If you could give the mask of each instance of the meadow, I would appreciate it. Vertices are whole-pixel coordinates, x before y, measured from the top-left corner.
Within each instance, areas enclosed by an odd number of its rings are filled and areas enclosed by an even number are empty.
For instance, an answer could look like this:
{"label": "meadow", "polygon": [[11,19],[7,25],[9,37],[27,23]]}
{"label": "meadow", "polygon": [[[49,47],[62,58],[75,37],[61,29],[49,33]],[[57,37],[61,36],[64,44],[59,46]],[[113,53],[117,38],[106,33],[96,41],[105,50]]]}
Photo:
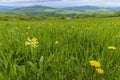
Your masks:
{"label": "meadow", "polygon": [[32,21],[14,21],[16,22],[8,21],[0,21],[0,80],[120,80],[120,26],[120,18],[86,18],[84,19],[78,19],[58,20],[54,20]]}

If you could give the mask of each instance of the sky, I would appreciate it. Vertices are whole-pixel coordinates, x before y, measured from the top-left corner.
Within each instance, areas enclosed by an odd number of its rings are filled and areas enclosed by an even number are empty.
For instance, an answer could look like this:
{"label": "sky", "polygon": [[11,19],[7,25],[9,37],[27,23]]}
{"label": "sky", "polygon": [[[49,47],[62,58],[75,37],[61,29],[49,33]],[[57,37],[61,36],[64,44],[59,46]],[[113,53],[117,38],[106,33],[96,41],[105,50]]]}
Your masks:
{"label": "sky", "polygon": [[120,8],[120,0],[0,0],[0,5],[11,6],[26,6],[39,5],[53,7],[67,7],[82,6],[87,6],[85,5],[94,6],[111,7],[118,7],[119,6]]}

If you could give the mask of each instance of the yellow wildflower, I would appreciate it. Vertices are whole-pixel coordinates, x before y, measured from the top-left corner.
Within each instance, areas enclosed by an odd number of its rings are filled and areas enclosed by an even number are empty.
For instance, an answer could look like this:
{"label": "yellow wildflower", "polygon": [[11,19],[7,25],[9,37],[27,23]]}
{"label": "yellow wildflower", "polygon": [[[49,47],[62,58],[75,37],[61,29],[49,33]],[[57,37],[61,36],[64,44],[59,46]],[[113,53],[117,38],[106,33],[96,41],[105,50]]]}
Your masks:
{"label": "yellow wildflower", "polygon": [[31,42],[25,41],[25,46],[28,46],[30,43]]}
{"label": "yellow wildflower", "polygon": [[89,62],[91,66],[98,67],[102,66],[101,65],[98,61],[92,60]]}
{"label": "yellow wildflower", "polygon": [[55,44],[58,44],[60,42],[56,41]]}
{"label": "yellow wildflower", "polygon": [[36,38],[31,38],[33,39],[27,38],[27,41],[25,41],[25,46],[31,45],[29,46],[36,48],[38,47],[38,43],[39,43]]}
{"label": "yellow wildflower", "polygon": [[32,41],[35,42],[37,41],[37,38],[33,38]]}
{"label": "yellow wildflower", "polygon": [[96,69],[97,73],[102,74],[104,73],[104,70],[100,68],[98,68]]}
{"label": "yellow wildflower", "polygon": [[108,46],[108,49],[112,50],[116,50],[116,47],[112,46]]}
{"label": "yellow wildflower", "polygon": [[28,26],[27,29],[30,29],[32,27]]}

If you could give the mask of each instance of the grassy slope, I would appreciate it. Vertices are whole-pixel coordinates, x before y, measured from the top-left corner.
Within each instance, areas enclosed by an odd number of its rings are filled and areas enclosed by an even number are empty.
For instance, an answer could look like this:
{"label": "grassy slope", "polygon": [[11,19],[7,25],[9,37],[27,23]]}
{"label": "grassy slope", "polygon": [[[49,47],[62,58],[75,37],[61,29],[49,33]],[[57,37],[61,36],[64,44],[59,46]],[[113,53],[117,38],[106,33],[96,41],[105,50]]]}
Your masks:
{"label": "grassy slope", "polygon": [[[110,80],[119,80],[120,78],[120,66],[119,68],[120,62],[119,63],[120,57],[120,49],[119,51],[120,45],[119,47],[120,39],[120,24],[119,22],[120,18],[97,18],[90,18],[92,19],[87,18],[89,19],[71,20],[50,20],[40,21],[42,22],[36,21],[37,22],[31,21],[27,22],[23,21],[13,22],[1,22],[0,25],[0,79],[3,80],[55,80],[63,80],[61,79],[70,80],[74,79],[77,80]],[[28,37],[33,38],[34,37],[38,39],[39,43],[39,47],[35,49],[29,46],[25,46],[25,44],[24,44]],[[101,67],[104,71],[104,74],[99,74],[95,71],[95,68],[90,66],[89,63],[90,60],[96,60],[100,62],[101,63]],[[111,46],[111,45],[116,47],[118,49],[114,50],[110,50],[106,47]],[[58,44],[55,44],[56,41],[58,41]]]}

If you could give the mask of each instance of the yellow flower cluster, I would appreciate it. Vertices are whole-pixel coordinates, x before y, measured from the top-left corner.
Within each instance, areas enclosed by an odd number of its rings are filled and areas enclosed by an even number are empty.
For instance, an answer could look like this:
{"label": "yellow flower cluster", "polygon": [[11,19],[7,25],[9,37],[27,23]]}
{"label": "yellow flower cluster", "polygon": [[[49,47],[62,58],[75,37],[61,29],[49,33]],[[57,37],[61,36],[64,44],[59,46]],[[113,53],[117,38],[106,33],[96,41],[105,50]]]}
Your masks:
{"label": "yellow flower cluster", "polygon": [[27,38],[27,41],[25,41],[25,46],[30,46],[36,48],[37,48],[39,43],[36,38],[31,38],[33,39]]}
{"label": "yellow flower cluster", "polygon": [[104,72],[104,70],[100,68],[97,68],[96,70],[99,74],[103,74]]}
{"label": "yellow flower cluster", "polygon": [[116,50],[116,47],[112,46],[108,46],[108,49],[112,50]]}
{"label": "yellow flower cluster", "polygon": [[102,66],[101,65],[98,61],[92,60],[89,62],[91,66],[98,67]]}
{"label": "yellow flower cluster", "polygon": [[97,73],[102,74],[104,73],[104,71],[101,67],[100,69],[101,65],[100,62],[93,60],[92,60],[88,63],[90,63],[90,65],[96,68]]}

